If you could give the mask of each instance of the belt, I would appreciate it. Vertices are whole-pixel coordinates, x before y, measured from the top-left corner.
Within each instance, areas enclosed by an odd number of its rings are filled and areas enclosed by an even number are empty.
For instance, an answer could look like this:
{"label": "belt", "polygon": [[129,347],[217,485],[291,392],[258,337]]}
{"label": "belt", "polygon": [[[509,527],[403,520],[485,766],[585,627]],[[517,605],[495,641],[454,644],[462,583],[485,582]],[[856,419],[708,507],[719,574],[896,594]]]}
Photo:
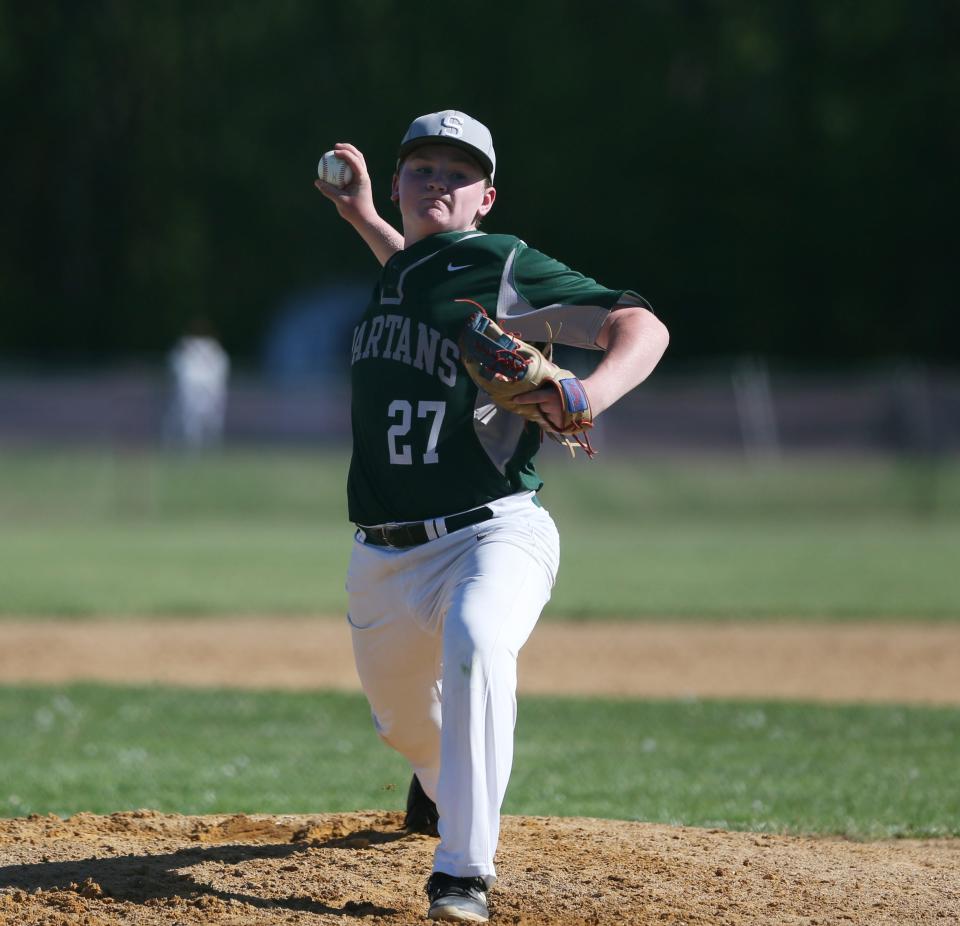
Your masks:
{"label": "belt", "polygon": [[402,524],[378,526],[373,527],[358,525],[358,539],[367,544],[397,548],[418,546],[468,526],[486,521],[494,517],[494,512],[488,507],[484,506],[469,511],[444,518],[429,519],[421,522],[410,522]]}

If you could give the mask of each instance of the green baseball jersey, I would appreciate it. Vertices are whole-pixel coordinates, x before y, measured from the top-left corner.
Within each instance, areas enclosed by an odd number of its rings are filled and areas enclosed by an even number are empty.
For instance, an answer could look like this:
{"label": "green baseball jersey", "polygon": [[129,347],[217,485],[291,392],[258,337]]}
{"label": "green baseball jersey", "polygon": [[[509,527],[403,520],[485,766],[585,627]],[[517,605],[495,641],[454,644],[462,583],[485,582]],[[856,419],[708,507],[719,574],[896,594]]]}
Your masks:
{"label": "green baseball jersey", "polygon": [[596,350],[595,340],[610,309],[619,304],[647,305],[635,292],[608,289],[531,248],[516,237],[465,231],[434,234],[397,253],[386,263],[369,305],[353,333],[351,366],[353,451],[348,480],[349,518],[357,524],[370,525],[434,518],[466,510],[524,489],[538,489],[542,484],[533,465],[541,440],[539,427],[496,407],[469,377],[460,362],[458,339],[467,318],[476,310],[475,301],[509,330],[529,341],[548,341]]}

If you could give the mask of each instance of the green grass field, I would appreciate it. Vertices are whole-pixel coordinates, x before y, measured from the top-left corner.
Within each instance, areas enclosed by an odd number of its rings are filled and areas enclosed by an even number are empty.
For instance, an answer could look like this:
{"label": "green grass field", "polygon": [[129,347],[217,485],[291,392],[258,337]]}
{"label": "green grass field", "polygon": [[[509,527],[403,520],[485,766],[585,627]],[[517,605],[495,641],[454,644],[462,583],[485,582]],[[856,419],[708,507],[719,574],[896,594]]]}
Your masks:
{"label": "green grass field", "polygon": [[[559,523],[564,544],[561,577],[546,618],[623,618],[956,620],[960,615],[960,466],[847,460],[751,468],[739,461],[633,461],[612,455],[592,463],[552,458],[542,467],[548,485],[540,495]],[[352,537],[343,501],[346,459],[342,453],[233,452],[205,457],[47,450],[0,456],[0,615],[141,618],[160,614],[343,613],[343,577]],[[512,813],[590,815],[753,830],[843,834],[854,838],[960,835],[960,710],[740,702],[644,702],[530,697],[521,702],[515,770],[505,811]],[[174,812],[317,812],[401,806],[408,777],[402,760],[376,740],[362,696],[82,686],[64,688],[0,687],[0,815],[115,811],[145,806]]]}
{"label": "green grass field", "polygon": [[[552,457],[542,466],[547,485],[540,495],[560,526],[563,550],[560,578],[546,618],[881,618],[950,620],[960,616],[960,586],[955,554],[960,547],[960,466],[863,461],[786,464],[756,468],[729,459],[694,462],[632,461],[617,456],[588,463]],[[0,464],[0,614],[45,616],[278,613],[342,613],[346,604],[343,583],[351,536],[343,501],[347,458],[339,452],[234,452],[203,457],[71,451],[5,453]]]}
{"label": "green grass field", "polygon": [[[521,701],[515,768],[506,813],[610,817],[690,825],[777,832],[834,833],[856,838],[960,835],[960,796],[955,783],[960,755],[960,711],[943,709],[814,706],[766,703],[589,701],[530,697]],[[361,695],[205,691],[84,685],[65,688],[0,688],[0,814],[106,812],[143,807],[186,813],[311,813],[402,806],[408,777],[402,761],[376,738]]]}

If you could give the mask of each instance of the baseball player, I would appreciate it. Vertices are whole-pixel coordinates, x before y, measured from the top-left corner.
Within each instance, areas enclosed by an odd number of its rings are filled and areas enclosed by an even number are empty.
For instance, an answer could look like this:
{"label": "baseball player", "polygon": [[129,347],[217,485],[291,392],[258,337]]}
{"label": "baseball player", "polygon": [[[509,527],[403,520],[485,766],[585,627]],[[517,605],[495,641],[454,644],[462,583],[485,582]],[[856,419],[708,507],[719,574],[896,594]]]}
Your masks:
{"label": "baseball player", "polygon": [[[581,385],[595,416],[650,375],[667,346],[667,330],[637,293],[606,288],[508,235],[486,234],[477,227],[494,206],[496,158],[490,130],[463,112],[448,110],[416,118],[401,141],[391,195],[402,216],[402,235],[376,213],[364,157],[352,144],[338,144],[334,150],[351,168],[354,180],[342,190],[317,180],[317,186],[368,244],[383,268],[369,305],[354,330],[351,356],[353,452],[348,479],[349,517],[357,525],[347,580],[350,622],[357,669],[379,736],[408,759],[414,774],[408,801],[407,827],[426,830],[437,823],[440,838],[426,890],[433,920],[487,921],[487,892],[494,882],[500,811],[512,765],[518,654],[550,596],[559,561],[558,531],[536,495],[542,484],[533,462],[542,439],[539,426],[493,405],[463,369],[458,336],[478,304],[507,329],[530,341],[560,343],[607,353]],[[547,386],[522,396],[553,423],[563,415],[563,396]]]}
{"label": "baseball player", "polygon": [[197,318],[169,353],[168,362],[174,385],[174,392],[166,424],[167,435],[178,444],[193,449],[216,446],[220,443],[224,422],[230,366],[229,357],[214,336],[211,326],[204,318]]}

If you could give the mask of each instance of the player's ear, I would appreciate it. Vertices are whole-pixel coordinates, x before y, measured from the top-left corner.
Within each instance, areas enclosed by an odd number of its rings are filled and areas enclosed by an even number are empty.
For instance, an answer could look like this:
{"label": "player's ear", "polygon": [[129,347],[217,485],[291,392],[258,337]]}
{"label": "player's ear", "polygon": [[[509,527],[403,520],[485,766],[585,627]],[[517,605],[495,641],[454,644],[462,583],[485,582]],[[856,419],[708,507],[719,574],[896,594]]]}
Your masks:
{"label": "player's ear", "polygon": [[484,190],[484,194],[478,209],[478,215],[482,217],[487,215],[492,208],[496,197],[496,190],[493,186],[489,186]]}
{"label": "player's ear", "polygon": [[399,175],[395,173],[392,178],[391,191],[391,199],[395,204],[399,204]]}

